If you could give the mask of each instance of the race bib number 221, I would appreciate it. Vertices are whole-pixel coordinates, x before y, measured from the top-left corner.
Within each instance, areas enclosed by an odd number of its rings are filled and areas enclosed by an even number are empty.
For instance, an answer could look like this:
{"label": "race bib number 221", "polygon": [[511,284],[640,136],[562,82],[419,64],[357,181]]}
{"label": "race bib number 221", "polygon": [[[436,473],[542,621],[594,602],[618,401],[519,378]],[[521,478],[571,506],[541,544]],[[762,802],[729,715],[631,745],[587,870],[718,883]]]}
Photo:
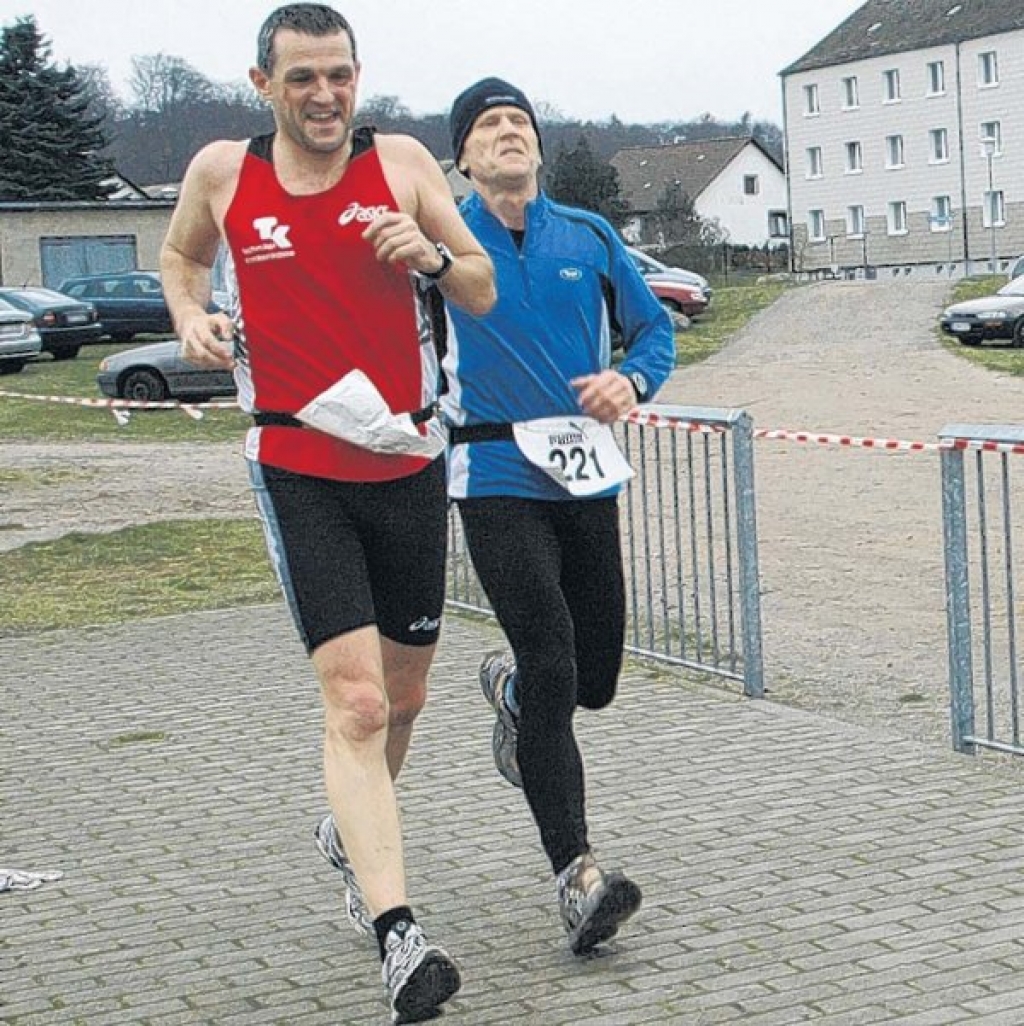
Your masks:
{"label": "race bib number 221", "polygon": [[513,432],[518,448],[530,462],[544,471],[574,496],[584,497],[601,493],[630,479],[634,474],[618,447],[610,426],[589,418],[579,417],[555,417],[513,424]]}

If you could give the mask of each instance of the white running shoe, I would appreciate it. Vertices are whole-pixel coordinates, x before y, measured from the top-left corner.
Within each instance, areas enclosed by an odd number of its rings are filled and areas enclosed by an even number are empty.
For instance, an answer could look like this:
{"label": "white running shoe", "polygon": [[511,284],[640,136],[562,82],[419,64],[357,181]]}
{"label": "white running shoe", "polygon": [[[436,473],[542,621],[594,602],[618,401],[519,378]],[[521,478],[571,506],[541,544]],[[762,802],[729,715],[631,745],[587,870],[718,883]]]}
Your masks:
{"label": "white running shoe", "polygon": [[441,1008],[462,986],[458,968],[444,949],[428,942],[422,930],[417,924],[402,920],[391,928],[385,942],[385,956],[382,968],[382,980],[389,993],[393,1024],[417,1023],[435,1018],[440,1014]]}
{"label": "white running shoe", "polygon": [[355,930],[362,935],[374,937],[373,921],[352,867],[345,853],[332,815],[328,814],[317,825],[314,832],[315,842],[320,853],[329,864],[341,873],[345,888],[347,917]]}

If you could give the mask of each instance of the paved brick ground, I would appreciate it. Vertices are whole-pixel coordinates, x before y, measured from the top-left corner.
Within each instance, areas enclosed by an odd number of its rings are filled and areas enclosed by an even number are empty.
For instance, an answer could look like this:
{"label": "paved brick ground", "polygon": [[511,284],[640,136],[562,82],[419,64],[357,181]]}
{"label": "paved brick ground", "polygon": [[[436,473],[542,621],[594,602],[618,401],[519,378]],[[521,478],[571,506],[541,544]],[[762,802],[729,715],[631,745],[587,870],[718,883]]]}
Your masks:
{"label": "paved brick ground", "polygon": [[[657,1023],[787,1026],[794,1023],[1016,1026],[1024,1021],[1024,859],[1018,834],[1024,811],[1019,772],[766,703],[750,702],[673,675],[632,670],[613,713],[581,715],[580,733],[590,761],[592,831],[600,857],[627,867],[645,887],[646,907],[606,955],[580,962],[564,950],[551,884],[520,795],[499,781],[489,761],[489,716],[473,682],[476,660],[498,637],[492,627],[450,618],[433,690],[401,788],[413,899],[426,925],[462,962],[466,986],[443,1019],[450,1026],[594,1026]],[[64,870],[65,878],[34,891],[0,894],[0,1021],[6,1026],[377,1024],[387,1022],[375,956],[343,921],[338,883],[311,847],[311,829],[322,809],[317,703],[308,668],[279,606],[0,641],[0,866]]]}

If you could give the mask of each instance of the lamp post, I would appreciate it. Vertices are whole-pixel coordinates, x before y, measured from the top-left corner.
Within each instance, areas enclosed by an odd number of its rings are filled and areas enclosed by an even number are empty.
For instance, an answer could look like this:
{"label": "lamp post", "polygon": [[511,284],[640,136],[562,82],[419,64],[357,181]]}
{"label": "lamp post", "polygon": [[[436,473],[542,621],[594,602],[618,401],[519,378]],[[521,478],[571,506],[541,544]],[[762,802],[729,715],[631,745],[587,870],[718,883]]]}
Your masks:
{"label": "lamp post", "polygon": [[987,135],[982,141],[982,150],[987,162],[987,168],[988,190],[986,199],[989,223],[990,243],[990,273],[995,274],[997,270],[996,265],[996,235],[993,166],[993,160],[996,150],[996,138]]}

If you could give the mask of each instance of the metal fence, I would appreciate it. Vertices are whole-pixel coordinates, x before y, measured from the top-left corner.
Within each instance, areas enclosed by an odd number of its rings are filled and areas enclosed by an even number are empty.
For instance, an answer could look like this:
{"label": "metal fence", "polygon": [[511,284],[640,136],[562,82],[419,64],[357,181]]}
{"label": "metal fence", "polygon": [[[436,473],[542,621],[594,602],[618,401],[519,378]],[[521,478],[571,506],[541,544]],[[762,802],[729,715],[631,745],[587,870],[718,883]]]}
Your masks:
{"label": "metal fence", "polygon": [[[627,651],[633,654],[739,681],[746,696],[764,696],[762,639],[756,519],[752,420],[741,410],[650,405],[615,427],[620,443],[636,474],[619,501],[627,593]],[[471,566],[457,513],[453,510],[450,518],[448,604],[454,608],[490,614],[488,602]]]}
{"label": "metal fence", "polygon": [[[951,722],[953,748],[974,754],[979,747],[1023,755],[1018,638],[1024,626],[1024,612],[1015,583],[1015,557],[1021,551],[1020,511],[1024,498],[1024,427],[995,425],[949,425],[939,435],[946,447],[941,453],[947,620],[949,647]],[[1018,531],[1014,529],[1015,509]]]}

